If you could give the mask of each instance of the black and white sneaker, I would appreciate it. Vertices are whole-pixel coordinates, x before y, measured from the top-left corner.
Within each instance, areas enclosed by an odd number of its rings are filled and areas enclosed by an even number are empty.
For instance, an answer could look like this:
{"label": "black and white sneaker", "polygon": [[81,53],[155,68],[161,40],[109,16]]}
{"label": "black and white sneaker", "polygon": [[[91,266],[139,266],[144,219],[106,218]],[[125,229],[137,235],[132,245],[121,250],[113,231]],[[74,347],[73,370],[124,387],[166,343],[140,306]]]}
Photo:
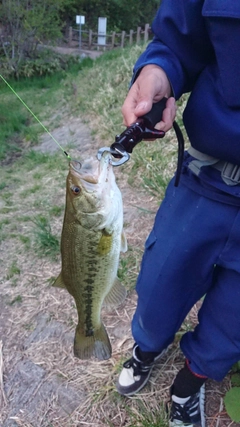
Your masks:
{"label": "black and white sneaker", "polygon": [[161,353],[153,359],[149,359],[145,361],[141,361],[138,356],[138,346],[136,343],[133,348],[133,354],[131,358],[124,362],[123,367],[116,386],[118,392],[122,395],[129,396],[134,394],[141,390],[147,383],[151,373],[154,364],[165,351]]}
{"label": "black and white sneaker", "polygon": [[204,411],[205,395],[205,384],[200,389],[198,393],[185,398],[181,398],[173,394],[171,396],[170,406],[169,427],[185,427],[183,426],[192,427],[205,427],[205,415]]}

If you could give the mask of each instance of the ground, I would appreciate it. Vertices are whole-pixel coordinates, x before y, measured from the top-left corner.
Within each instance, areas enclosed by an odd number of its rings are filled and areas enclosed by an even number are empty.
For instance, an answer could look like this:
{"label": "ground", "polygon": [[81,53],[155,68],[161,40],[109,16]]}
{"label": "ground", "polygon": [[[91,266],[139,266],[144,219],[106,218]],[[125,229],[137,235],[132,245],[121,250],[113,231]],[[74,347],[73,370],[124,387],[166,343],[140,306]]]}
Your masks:
{"label": "ground", "polygon": [[[183,358],[178,347],[178,340],[184,330],[180,331],[174,344],[154,369],[149,385],[136,397],[128,399],[118,396],[115,390],[115,383],[123,361],[131,354],[132,342],[130,327],[136,301],[134,284],[140,264],[128,263],[129,258],[139,260],[146,237],[151,228],[157,206],[156,200],[144,190],[133,188],[127,184],[126,176],[120,168],[116,171],[117,181],[123,197],[125,230],[128,240],[129,250],[123,258],[126,262],[127,273],[133,283],[126,300],[120,307],[109,312],[103,310],[103,318],[112,342],[113,352],[112,358],[107,361],[101,362],[95,360],[83,361],[76,359],[73,355],[73,340],[76,321],[76,310],[72,299],[66,291],[51,287],[49,278],[57,276],[60,270],[60,258],[54,262],[46,258],[37,258],[34,253],[19,254],[21,261],[21,271],[15,285],[8,273],[11,260],[19,249],[12,239],[4,240],[0,248],[1,267],[0,334],[1,339],[0,344],[0,426],[5,427],[71,427],[75,426],[110,427],[147,426],[140,423],[141,415],[152,410],[153,415],[160,411],[161,402],[167,402],[169,387],[178,369],[182,366]],[[79,118],[69,117],[67,124],[63,124],[52,132],[62,146],[70,139],[75,147],[75,155],[88,157],[97,153],[90,130]],[[208,427],[222,427],[239,425],[230,421],[225,412],[223,402],[224,395],[229,386],[229,377],[221,384],[209,382],[206,389],[207,403],[206,407]],[[58,148],[48,135],[43,135],[37,150],[53,155]],[[59,191],[56,197],[64,203],[65,191],[65,181],[58,182]],[[197,320],[197,307],[194,307],[185,324],[192,326]],[[62,223],[62,216],[55,225],[55,232],[60,234]],[[28,211],[28,206],[22,206],[22,213]],[[0,206],[4,208],[4,200],[0,199]],[[51,177],[46,177],[49,181],[51,186]]]}

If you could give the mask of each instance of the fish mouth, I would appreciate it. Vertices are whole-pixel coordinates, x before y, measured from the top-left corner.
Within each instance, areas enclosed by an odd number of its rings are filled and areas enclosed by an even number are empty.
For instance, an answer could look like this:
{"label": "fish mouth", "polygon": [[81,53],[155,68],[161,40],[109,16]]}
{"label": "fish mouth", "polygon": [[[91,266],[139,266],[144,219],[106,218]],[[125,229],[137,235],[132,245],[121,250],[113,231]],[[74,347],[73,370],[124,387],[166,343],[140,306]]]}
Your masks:
{"label": "fish mouth", "polygon": [[82,167],[82,163],[80,161],[76,160],[71,160],[69,164],[70,166],[74,171],[79,173],[80,172]]}
{"label": "fish mouth", "polygon": [[108,177],[112,170],[112,157],[110,153],[106,151],[103,154],[99,162],[97,159],[91,158],[87,160],[82,163],[77,160],[70,160],[70,166],[72,173],[76,176],[82,181],[89,184],[100,184],[108,179]]}

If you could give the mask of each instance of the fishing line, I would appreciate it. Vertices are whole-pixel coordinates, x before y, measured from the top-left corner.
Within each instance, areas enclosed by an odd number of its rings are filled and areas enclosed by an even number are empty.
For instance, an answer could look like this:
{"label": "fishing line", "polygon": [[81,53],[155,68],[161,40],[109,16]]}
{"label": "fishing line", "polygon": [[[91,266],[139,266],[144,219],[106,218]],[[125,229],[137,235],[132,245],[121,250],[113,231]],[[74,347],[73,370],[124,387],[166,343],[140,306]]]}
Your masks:
{"label": "fishing line", "polygon": [[55,138],[48,130],[44,125],[33,112],[24,101],[18,94],[11,86],[1,74],[0,75],[0,76],[4,82],[8,87],[16,96],[24,106],[30,113],[35,119],[42,127],[54,141],[59,147],[67,157],[70,161],[71,159],[71,157],[69,155],[63,148]]}

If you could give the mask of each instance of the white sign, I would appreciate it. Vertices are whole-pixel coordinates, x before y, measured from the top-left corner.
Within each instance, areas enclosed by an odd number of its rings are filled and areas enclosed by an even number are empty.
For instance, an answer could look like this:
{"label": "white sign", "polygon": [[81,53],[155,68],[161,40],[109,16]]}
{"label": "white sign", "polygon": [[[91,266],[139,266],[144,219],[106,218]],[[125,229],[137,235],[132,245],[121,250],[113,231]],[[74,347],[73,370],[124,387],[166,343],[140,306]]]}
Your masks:
{"label": "white sign", "polygon": [[107,18],[105,17],[99,17],[98,20],[98,45],[106,45],[106,36],[107,22]]}
{"label": "white sign", "polygon": [[76,18],[76,24],[83,25],[85,24],[85,16],[77,15]]}

